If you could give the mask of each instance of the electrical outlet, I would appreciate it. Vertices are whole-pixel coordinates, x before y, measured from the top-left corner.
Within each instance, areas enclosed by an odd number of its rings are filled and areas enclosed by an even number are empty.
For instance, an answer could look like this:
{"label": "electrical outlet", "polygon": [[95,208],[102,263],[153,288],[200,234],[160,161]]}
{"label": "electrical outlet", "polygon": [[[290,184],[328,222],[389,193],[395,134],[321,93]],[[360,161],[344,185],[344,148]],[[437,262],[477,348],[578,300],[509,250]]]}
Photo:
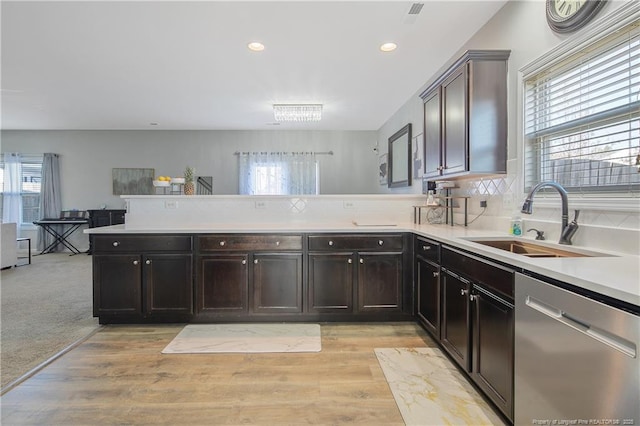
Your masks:
{"label": "electrical outlet", "polygon": [[354,202],[350,201],[343,201],[343,208],[348,209],[352,209],[356,206],[354,206]]}
{"label": "electrical outlet", "polygon": [[256,201],[255,204],[255,208],[258,209],[266,209],[266,202],[264,201]]}
{"label": "electrical outlet", "polygon": [[480,203],[480,207],[482,208],[486,208],[487,206],[487,201],[485,200],[481,200]]}
{"label": "electrical outlet", "polygon": [[178,201],[173,201],[173,200],[171,201],[165,201],[165,209],[177,209],[178,207]]}

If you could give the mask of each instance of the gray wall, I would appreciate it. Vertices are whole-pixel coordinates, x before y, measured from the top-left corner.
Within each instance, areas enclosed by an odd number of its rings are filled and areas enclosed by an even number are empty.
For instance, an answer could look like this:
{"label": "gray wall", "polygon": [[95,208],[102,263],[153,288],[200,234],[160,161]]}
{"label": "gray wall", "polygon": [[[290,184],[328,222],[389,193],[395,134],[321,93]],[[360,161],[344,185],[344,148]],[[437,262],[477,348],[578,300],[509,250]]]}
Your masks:
{"label": "gray wall", "polygon": [[[519,77],[518,73],[521,68],[556,47],[572,35],[558,35],[547,26],[545,15],[545,2],[540,0],[511,0],[497,14],[451,57],[449,62],[442,65],[439,71],[432,76],[425,76],[425,84],[377,131],[381,154],[387,152],[386,142],[391,135],[408,123],[412,123],[414,135],[421,134],[423,130],[423,105],[419,94],[468,49],[510,49],[508,85],[508,158],[512,160],[519,159],[521,155],[518,143],[518,119],[521,115]],[[610,0],[597,17],[604,16],[630,0]],[[404,192],[421,193],[421,184],[415,180],[412,187],[399,190],[390,190],[380,186],[380,193],[395,192]],[[508,165],[519,168],[520,161],[512,161]],[[521,169],[514,172],[521,175]]]}
{"label": "gray wall", "polygon": [[365,193],[376,193],[378,189],[377,157],[373,150],[376,144],[376,132],[372,131],[165,131],[159,130],[133,131],[2,131],[2,152],[19,152],[33,154],[52,152],[60,154],[63,208],[90,209],[105,204],[110,208],[119,208],[123,206],[122,200],[117,196],[112,195],[112,168],[154,168],[156,175],[181,176],[187,164],[196,168],[196,175],[213,176],[214,194],[236,194],[238,190],[238,160],[235,151],[334,151],[333,156],[319,156],[321,181],[320,188],[322,194]]}

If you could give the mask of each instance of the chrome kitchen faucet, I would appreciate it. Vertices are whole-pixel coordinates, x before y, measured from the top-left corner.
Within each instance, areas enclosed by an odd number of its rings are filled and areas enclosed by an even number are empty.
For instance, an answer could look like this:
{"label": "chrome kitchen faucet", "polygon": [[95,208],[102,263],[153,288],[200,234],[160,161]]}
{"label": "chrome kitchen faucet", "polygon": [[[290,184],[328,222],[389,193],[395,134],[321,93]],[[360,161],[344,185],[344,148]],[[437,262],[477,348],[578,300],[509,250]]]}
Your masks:
{"label": "chrome kitchen faucet", "polygon": [[569,225],[568,220],[568,198],[566,190],[559,184],[553,181],[546,181],[538,184],[531,190],[524,202],[521,212],[525,214],[532,214],[533,197],[537,191],[544,187],[551,187],[556,189],[560,194],[562,205],[562,224],[559,244],[572,245],[571,239],[579,227],[577,221],[580,211],[576,209],[574,219]]}

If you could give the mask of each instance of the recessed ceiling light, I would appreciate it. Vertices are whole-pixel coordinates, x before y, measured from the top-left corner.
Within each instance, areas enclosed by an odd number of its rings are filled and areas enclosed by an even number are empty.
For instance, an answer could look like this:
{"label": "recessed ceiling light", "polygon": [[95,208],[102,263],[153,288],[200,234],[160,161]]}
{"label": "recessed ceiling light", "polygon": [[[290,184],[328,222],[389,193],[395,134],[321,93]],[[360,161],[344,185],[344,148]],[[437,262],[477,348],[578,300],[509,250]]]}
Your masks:
{"label": "recessed ceiling light", "polygon": [[265,47],[262,43],[258,42],[252,42],[247,45],[247,46],[250,50],[258,52],[258,51],[262,51],[266,48]]}
{"label": "recessed ceiling light", "polygon": [[390,52],[396,49],[397,47],[396,43],[390,42],[386,42],[388,43],[384,43],[380,46],[380,50],[384,52]]}

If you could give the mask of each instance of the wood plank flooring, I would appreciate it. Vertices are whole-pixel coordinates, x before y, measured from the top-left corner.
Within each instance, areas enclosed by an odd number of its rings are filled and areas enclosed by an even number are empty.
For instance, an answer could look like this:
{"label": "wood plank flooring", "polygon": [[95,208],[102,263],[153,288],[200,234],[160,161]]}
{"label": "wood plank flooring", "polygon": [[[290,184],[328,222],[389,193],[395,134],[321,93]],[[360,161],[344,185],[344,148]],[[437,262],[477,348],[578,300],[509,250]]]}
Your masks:
{"label": "wood plank flooring", "polygon": [[182,326],[106,326],[85,342],[3,396],[1,402],[3,425],[63,425],[153,424],[192,425],[251,424],[270,425],[333,424],[402,425],[403,421],[373,350],[379,348],[436,346],[416,323],[368,323],[364,324],[322,323],[322,351],[318,353],[220,354],[192,354],[164,355],[159,352],[181,331]]}

